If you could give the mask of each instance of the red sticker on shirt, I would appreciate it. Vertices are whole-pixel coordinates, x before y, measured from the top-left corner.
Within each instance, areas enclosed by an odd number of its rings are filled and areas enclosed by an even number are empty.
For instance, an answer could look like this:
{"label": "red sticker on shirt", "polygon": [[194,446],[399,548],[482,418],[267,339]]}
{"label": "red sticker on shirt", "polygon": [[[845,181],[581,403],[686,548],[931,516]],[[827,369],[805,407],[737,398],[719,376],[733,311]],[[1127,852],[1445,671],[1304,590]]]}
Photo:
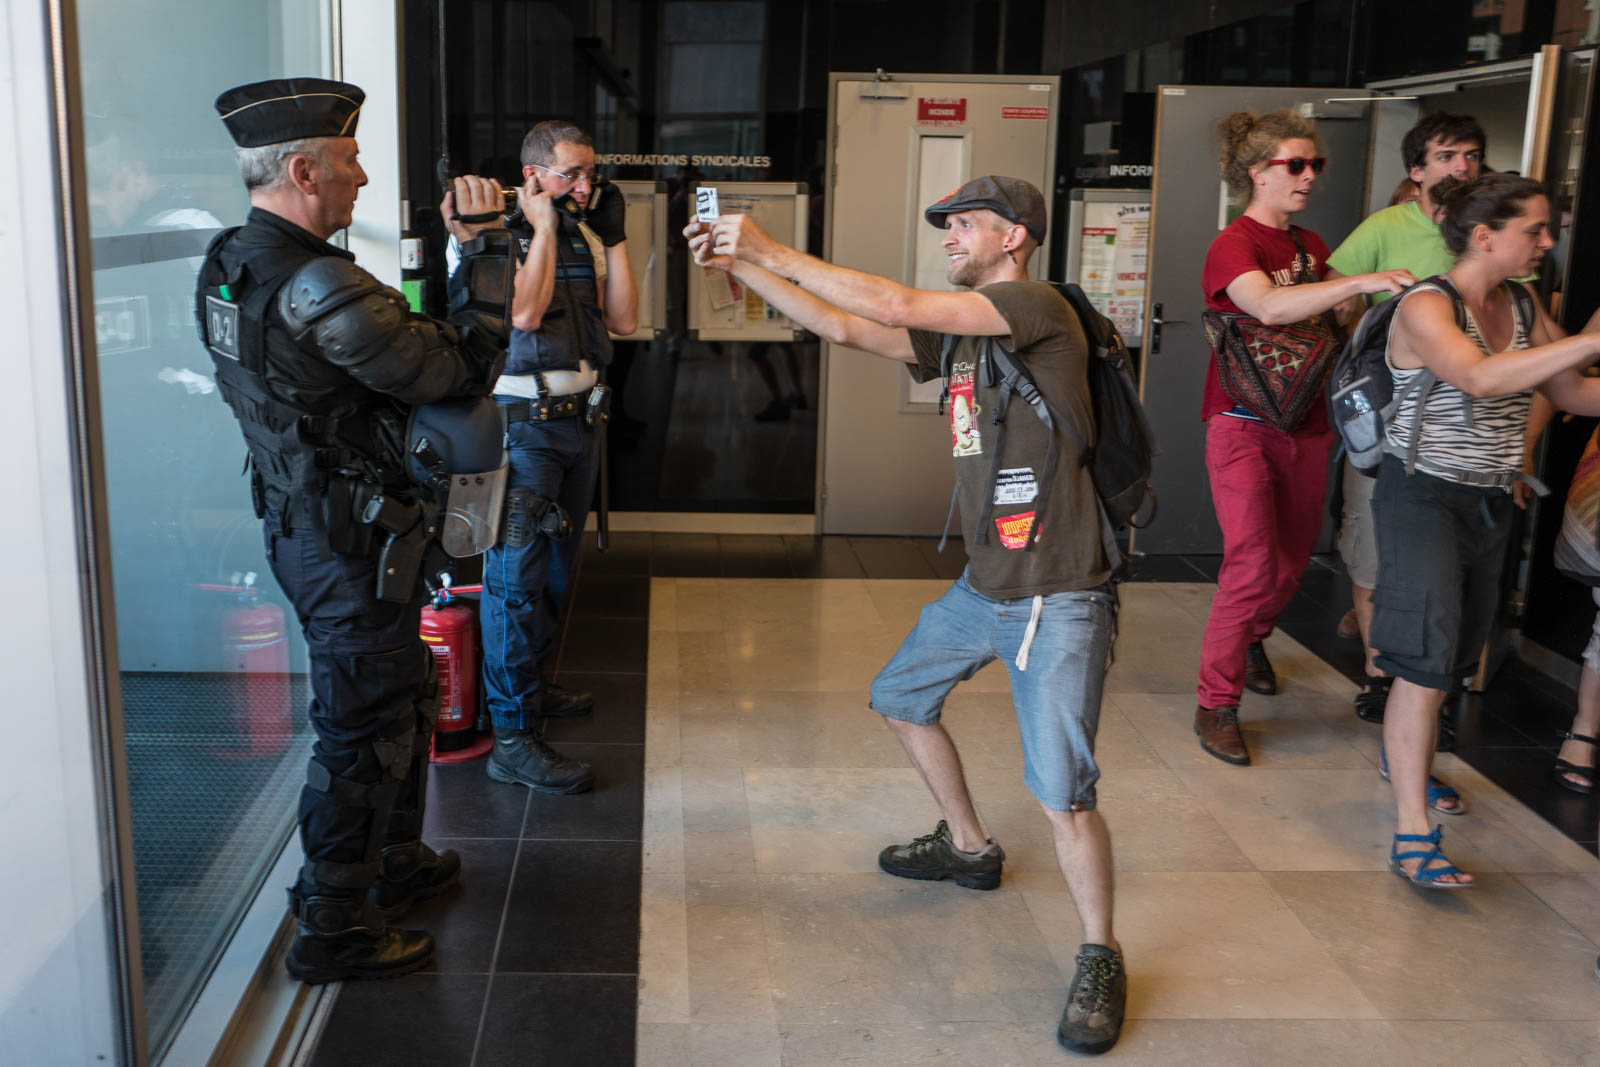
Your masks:
{"label": "red sticker on shirt", "polygon": [[1002,543],[1007,550],[1025,549],[1035,521],[1035,511],[996,518],[995,523]]}

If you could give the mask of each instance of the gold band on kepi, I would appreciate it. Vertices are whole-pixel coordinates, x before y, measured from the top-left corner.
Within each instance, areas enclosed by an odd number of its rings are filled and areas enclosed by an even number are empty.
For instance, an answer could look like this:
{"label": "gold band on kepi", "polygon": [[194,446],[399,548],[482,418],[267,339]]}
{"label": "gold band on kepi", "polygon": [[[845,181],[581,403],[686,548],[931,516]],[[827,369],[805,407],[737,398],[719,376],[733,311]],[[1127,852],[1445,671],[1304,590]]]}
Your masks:
{"label": "gold band on kepi", "polygon": [[359,87],[348,83],[318,78],[287,78],[252,83],[227,90],[217,98],[214,105],[237,147],[249,148],[312,138],[354,136],[365,94]]}

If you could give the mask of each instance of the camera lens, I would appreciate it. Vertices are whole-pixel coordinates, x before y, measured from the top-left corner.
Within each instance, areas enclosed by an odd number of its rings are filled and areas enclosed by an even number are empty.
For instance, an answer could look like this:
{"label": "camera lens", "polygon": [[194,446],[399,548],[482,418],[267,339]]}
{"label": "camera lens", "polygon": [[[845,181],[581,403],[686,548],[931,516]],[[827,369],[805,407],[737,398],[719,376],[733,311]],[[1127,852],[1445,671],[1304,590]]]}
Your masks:
{"label": "camera lens", "polygon": [[518,191],[514,188],[503,189],[506,210],[510,211],[516,208],[518,204]]}

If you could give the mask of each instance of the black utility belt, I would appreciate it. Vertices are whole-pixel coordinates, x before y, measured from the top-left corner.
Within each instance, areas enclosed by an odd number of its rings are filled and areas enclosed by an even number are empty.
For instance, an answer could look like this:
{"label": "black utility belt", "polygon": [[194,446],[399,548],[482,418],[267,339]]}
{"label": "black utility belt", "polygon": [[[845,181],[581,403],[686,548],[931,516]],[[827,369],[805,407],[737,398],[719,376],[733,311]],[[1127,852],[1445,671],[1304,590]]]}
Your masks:
{"label": "black utility belt", "polygon": [[550,397],[514,401],[501,405],[507,424],[526,421],[540,422],[569,417],[582,417],[592,427],[608,421],[610,405],[610,388],[603,384],[598,384],[583,392]]}
{"label": "black utility belt", "polygon": [[589,390],[579,393],[525,400],[518,400],[502,405],[507,423],[527,421],[546,421],[553,419],[582,416],[588,406]]}

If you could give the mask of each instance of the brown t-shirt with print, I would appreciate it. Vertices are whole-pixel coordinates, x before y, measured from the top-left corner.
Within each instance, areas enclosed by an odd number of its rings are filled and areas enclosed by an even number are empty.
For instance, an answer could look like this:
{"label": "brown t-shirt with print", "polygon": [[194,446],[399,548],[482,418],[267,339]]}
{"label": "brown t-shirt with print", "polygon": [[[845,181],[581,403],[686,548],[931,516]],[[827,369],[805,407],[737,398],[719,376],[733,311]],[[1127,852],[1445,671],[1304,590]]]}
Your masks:
{"label": "brown t-shirt with print", "polygon": [[[1056,430],[1059,459],[1038,538],[1031,551],[1025,550],[1045,469],[1049,431],[1022,397],[1013,395],[1007,415],[999,476],[994,484],[992,513],[981,537],[978,524],[990,486],[997,427],[993,421],[1002,390],[985,385],[986,343],[1001,345],[1030,371],[1041,393],[1093,444],[1093,424],[1087,375],[1088,345],[1076,315],[1055,287],[1043,282],[1015,281],[992,284],[977,290],[990,300],[1011,329],[1008,336],[992,338],[960,337],[953,354],[948,403],[963,534],[969,559],[968,580],[978,592],[993,599],[1006,600],[1094,587],[1109,581],[1110,571],[1102,544],[1098,503],[1089,469],[1079,465],[1075,442],[1062,427]],[[909,369],[918,382],[939,378],[944,334],[909,330],[916,360]]]}

